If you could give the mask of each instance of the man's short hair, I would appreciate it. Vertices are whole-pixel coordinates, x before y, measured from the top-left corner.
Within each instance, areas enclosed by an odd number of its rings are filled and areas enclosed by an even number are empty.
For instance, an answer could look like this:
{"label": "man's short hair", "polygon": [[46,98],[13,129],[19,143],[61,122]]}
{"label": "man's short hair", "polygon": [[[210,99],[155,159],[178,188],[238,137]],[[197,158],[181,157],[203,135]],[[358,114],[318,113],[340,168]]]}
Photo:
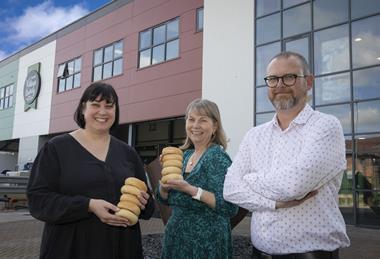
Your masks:
{"label": "man's short hair", "polygon": [[287,58],[294,57],[298,59],[300,61],[304,75],[309,75],[310,73],[310,71],[308,63],[304,57],[300,54],[295,52],[288,51],[284,51],[279,53],[272,58],[269,63],[273,61],[274,59],[279,58]]}

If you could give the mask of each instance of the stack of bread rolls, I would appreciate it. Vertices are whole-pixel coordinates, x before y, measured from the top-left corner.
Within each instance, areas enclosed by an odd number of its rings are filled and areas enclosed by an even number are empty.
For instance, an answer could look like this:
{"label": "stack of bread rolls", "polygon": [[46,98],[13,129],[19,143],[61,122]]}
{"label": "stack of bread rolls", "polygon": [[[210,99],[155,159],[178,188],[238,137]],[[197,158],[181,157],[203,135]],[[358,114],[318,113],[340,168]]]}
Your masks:
{"label": "stack of bread rolls", "polygon": [[120,198],[120,202],[116,205],[121,209],[114,214],[127,218],[131,225],[135,225],[138,221],[139,216],[141,211],[139,206],[140,202],[138,198],[140,195],[140,191],[147,192],[147,187],[145,183],[137,178],[133,177],[130,177],[125,180],[125,185],[122,186],[121,191],[122,194]]}
{"label": "stack of bread rolls", "polygon": [[174,147],[167,147],[162,150],[162,156],[161,158],[163,170],[162,168],[162,175],[161,182],[165,184],[168,180],[173,179],[183,179],[182,174],[182,169],[183,153],[181,149]]}

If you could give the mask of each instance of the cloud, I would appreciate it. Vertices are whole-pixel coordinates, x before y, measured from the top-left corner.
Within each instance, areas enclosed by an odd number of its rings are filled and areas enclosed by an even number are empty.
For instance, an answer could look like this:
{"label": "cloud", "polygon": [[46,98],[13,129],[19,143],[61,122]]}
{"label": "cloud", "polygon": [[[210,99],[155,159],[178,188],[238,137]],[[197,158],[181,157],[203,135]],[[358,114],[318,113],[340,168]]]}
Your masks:
{"label": "cloud", "polygon": [[8,55],[7,53],[1,50],[0,51],[0,61],[6,58]]}
{"label": "cloud", "polygon": [[43,37],[49,35],[49,34],[58,30],[68,24],[87,14],[89,11],[80,5],[76,5],[69,7],[57,7],[50,1],[46,1],[36,6],[26,8],[23,14],[19,17],[10,19],[9,21],[10,31],[13,32],[9,38],[11,40],[29,42]]}
{"label": "cloud", "polygon": [[380,57],[380,36],[377,32],[373,31],[362,31],[352,36],[354,40],[355,39],[359,38],[363,40],[359,41],[353,41],[353,67],[359,67],[371,65],[380,63],[377,58]]}

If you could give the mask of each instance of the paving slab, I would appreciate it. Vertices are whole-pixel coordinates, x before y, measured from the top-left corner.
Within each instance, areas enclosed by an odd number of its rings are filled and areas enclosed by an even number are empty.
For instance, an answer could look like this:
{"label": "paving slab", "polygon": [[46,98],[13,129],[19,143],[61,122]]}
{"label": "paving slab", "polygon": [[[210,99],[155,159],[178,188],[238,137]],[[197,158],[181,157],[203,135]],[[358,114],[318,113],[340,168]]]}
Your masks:
{"label": "paving slab", "polygon": [[[0,259],[33,259],[38,258],[41,238],[43,227],[43,223],[35,219],[26,211],[14,211],[0,212],[0,235],[1,239],[0,246]],[[380,259],[380,229],[361,228],[353,226],[347,226],[347,231],[351,241],[351,245],[349,248],[341,249],[341,259]],[[148,221],[142,220],[140,222],[142,233],[148,243],[153,238],[158,238],[162,237],[164,226],[161,219],[157,218],[153,218]],[[244,242],[245,246],[249,244],[250,218],[246,217],[232,232],[235,242]],[[158,258],[154,256],[146,256],[146,258]],[[249,258],[248,256],[235,258]]]}

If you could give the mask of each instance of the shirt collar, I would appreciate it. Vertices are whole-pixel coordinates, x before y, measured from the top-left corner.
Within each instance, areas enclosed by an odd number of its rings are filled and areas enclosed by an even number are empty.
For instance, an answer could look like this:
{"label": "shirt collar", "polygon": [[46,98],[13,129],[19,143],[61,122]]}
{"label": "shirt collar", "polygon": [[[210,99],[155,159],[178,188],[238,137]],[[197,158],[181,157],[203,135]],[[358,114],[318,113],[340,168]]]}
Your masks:
{"label": "shirt collar", "polygon": [[[305,124],[312,115],[314,112],[315,111],[311,108],[309,104],[306,104],[305,106],[292,122],[291,121],[290,125],[295,124]],[[279,125],[277,117],[277,112],[273,117],[271,122],[274,126],[279,127]]]}

